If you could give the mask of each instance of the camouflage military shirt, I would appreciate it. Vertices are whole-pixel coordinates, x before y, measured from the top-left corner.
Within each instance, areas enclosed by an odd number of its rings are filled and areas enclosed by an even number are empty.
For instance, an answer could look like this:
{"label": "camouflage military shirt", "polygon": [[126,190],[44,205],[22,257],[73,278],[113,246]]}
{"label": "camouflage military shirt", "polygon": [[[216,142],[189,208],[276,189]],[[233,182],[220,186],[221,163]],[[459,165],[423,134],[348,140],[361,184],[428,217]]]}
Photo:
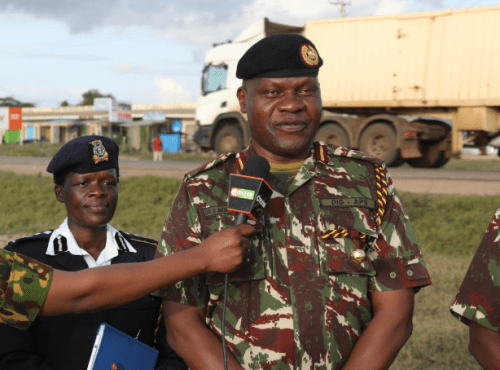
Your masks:
{"label": "camouflage military shirt", "polygon": [[455,299],[450,309],[452,314],[468,325],[471,320],[489,329],[500,332],[500,209],[498,209],[493,219],[490,223],[478,248]]}
{"label": "camouflage military shirt", "polygon": [[[410,224],[390,178],[388,178],[388,195],[383,199],[378,195],[374,158],[343,148],[334,148],[315,143],[314,148],[293,180],[286,195],[274,192],[266,210],[258,221],[246,260],[238,271],[229,274],[229,287],[226,317],[226,343],[230,351],[245,369],[340,369],[345,363],[353,346],[372,318],[371,292],[416,287],[431,283]],[[216,231],[232,226],[233,218],[227,211],[229,173],[241,173],[247,157],[256,154],[251,146],[246,152],[221,156],[187,175],[167,217],[162,236],[164,254],[170,254],[195,246]],[[178,283],[165,291],[164,298],[203,309],[206,314],[207,325],[220,339],[224,280],[222,274],[206,274]],[[375,211],[378,202],[387,201],[382,223],[378,226]],[[358,264],[351,259],[351,252],[356,249],[366,250],[366,259]],[[326,238],[321,237],[337,229],[341,235],[332,234]],[[272,187],[274,175],[270,174],[268,181]]]}
{"label": "camouflage military shirt", "polygon": [[33,259],[16,253],[6,251],[0,248],[0,322],[14,326],[21,329],[27,329],[34,320],[39,312],[43,304],[48,293],[52,277],[52,268]]}

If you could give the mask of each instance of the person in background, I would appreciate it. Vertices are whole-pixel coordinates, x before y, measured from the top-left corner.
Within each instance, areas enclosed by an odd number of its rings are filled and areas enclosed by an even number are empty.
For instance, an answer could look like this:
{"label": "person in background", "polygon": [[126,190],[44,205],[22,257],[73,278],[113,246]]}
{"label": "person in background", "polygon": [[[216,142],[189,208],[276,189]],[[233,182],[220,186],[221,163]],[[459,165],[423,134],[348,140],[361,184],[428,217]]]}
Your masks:
{"label": "person in background", "polygon": [[153,161],[162,161],[162,156],[163,150],[162,145],[162,141],[159,135],[157,135],[154,140],[153,143]]}
{"label": "person in background", "polygon": [[[64,145],[52,159],[46,171],[54,174],[54,191],[57,200],[65,205],[67,217],[57,229],[22,238],[8,244],[4,249],[29,257],[53,268],[73,272],[96,267],[125,263],[150,261],[159,256],[155,240],[117,230],[109,224],[117,207],[119,170],[118,163],[119,148],[113,140],[102,136],[84,136],[73,140]],[[186,369],[185,364],[171,349],[161,335],[155,338],[156,333],[165,330],[163,325],[157,326],[161,302],[153,296],[144,296],[139,299],[116,308],[97,312],[36,318],[28,330],[22,331],[0,323],[0,369],[59,369],[86,370],[97,331],[100,323],[106,323],[148,345],[156,346],[159,351],[156,369]]]}
{"label": "person in background", "polygon": [[431,282],[407,215],[383,163],[375,158],[347,148],[328,146],[313,140],[319,125],[322,109],[321,91],[317,77],[322,61],[313,43],[300,35],[278,34],[260,40],[245,53],[238,63],[237,77],[244,81],[236,93],[242,114],[247,114],[251,140],[249,147],[242,152],[225,154],[186,175],[182,186],[168,214],[163,231],[162,253],[171,255],[199,244],[216,231],[230,227],[234,220],[226,210],[230,173],[241,173],[249,156],[260,155],[270,162],[271,172],[267,180],[274,192],[262,217],[257,221],[247,257],[237,271],[228,275],[229,284],[226,317],[226,332],[222,333],[224,276],[220,274],[205,274],[185,280],[162,292],[164,315],[169,343],[192,369],[224,369],[221,336],[226,338],[229,369],[344,369],[388,369],[401,348],[411,335],[415,292]]}
{"label": "person in background", "polygon": [[498,209],[488,227],[471,263],[450,310],[452,315],[468,326],[470,339],[469,350],[483,368],[487,370],[500,369],[500,209]]}

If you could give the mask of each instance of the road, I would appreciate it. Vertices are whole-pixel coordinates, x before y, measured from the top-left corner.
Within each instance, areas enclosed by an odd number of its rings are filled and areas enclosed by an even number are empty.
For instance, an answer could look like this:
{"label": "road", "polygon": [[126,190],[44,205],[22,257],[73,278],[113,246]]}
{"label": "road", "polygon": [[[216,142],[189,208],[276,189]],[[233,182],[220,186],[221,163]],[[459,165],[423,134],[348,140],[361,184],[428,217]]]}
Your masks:
{"label": "road", "polygon": [[[420,193],[453,194],[466,195],[470,194],[483,195],[491,195],[500,194],[500,172],[472,171],[458,171],[442,169],[425,169],[391,168],[389,170],[398,191],[406,191]],[[120,159],[120,176],[124,178],[134,176],[152,175],[168,177],[182,178],[185,173],[200,166],[203,162],[175,162],[171,161],[155,162],[124,157]],[[0,171],[6,171],[24,174],[50,176],[45,170],[51,158],[33,157],[10,157],[0,156]]]}

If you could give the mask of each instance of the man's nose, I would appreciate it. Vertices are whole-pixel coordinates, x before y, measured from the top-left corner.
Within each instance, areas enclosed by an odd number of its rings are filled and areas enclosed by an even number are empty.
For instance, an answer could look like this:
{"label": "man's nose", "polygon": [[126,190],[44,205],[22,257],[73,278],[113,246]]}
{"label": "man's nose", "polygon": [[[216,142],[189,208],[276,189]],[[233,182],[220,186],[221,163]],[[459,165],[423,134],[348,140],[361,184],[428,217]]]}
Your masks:
{"label": "man's nose", "polygon": [[92,196],[106,196],[107,194],[107,192],[102,184],[96,183],[94,184],[92,184],[90,190],[89,195]]}
{"label": "man's nose", "polygon": [[297,112],[302,110],[305,109],[305,105],[302,100],[297,94],[293,93],[288,93],[283,96],[278,104],[278,108],[280,111],[291,112]]}

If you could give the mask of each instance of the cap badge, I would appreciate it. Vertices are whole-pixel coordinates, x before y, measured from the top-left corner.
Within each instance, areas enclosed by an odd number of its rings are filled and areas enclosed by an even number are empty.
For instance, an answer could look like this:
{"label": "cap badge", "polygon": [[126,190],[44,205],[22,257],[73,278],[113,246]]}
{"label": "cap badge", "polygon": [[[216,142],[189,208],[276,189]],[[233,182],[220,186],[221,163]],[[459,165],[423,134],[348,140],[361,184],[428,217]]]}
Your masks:
{"label": "cap badge", "polygon": [[108,153],[101,140],[96,140],[89,143],[94,146],[93,147],[93,159],[95,163],[96,164],[103,161],[108,161],[109,157]]}
{"label": "cap badge", "polygon": [[303,61],[307,66],[313,68],[318,66],[319,64],[319,57],[316,51],[311,44],[302,44],[300,48],[300,54]]}

